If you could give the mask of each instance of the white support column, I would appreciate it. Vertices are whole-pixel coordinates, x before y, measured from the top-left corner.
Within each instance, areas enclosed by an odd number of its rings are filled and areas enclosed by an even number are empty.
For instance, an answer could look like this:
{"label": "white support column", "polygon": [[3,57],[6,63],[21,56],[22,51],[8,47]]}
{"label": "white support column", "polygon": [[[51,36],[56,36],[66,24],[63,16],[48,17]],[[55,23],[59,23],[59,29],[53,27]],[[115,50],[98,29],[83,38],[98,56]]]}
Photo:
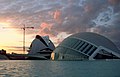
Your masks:
{"label": "white support column", "polygon": [[102,47],[100,45],[93,53],[89,58],[89,60],[94,60],[94,58],[99,51],[100,51]]}

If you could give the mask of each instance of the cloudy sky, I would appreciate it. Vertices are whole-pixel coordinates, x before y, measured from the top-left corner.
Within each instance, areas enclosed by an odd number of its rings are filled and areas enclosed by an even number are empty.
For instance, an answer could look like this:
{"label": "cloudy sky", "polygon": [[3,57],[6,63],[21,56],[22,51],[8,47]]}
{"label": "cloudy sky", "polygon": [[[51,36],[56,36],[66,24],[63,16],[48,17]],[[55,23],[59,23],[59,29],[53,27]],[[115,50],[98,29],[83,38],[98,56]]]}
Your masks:
{"label": "cloudy sky", "polygon": [[34,29],[26,29],[26,47],[30,47],[29,46],[31,42],[34,38],[36,34],[43,36],[49,35],[50,39],[53,41],[56,46],[65,38],[72,34],[80,32],[93,32],[101,34],[109,38],[110,39],[120,48],[120,0],[0,0],[0,40],[0,46],[1,50],[3,48],[9,51],[10,52],[14,51],[12,52],[20,53],[22,49],[23,36],[23,32],[22,28],[25,23],[26,27],[34,27]]}

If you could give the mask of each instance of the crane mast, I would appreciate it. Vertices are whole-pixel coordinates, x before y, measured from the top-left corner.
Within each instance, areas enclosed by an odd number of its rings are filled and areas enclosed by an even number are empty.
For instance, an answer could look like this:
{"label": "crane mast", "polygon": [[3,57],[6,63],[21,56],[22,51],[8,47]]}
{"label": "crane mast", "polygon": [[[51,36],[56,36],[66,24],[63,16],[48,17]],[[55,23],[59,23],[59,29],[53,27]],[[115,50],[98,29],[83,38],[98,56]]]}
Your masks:
{"label": "crane mast", "polygon": [[[23,52],[25,55],[25,41],[26,29],[34,29],[34,27],[27,27],[26,28],[25,23],[21,29],[23,29]],[[7,28],[11,28],[12,29],[11,27],[3,27],[3,29]]]}
{"label": "crane mast", "polygon": [[24,23],[22,30],[23,28],[23,52],[25,55],[25,33],[26,29],[34,29],[34,27],[26,27]]}

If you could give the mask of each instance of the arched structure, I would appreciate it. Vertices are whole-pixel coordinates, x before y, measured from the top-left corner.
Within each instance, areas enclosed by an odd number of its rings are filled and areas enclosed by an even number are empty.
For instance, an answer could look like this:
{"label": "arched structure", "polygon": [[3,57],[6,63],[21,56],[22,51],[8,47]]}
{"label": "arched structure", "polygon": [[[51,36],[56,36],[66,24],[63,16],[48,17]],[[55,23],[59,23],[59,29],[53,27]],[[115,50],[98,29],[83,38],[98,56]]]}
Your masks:
{"label": "arched structure", "polygon": [[54,60],[80,60],[87,59],[91,60],[96,59],[116,59],[120,58],[120,52],[116,46],[115,47],[114,43],[107,38],[101,35],[94,33],[88,32],[84,32],[82,33],[78,33],[70,36],[62,41],[60,44],[54,51],[51,55],[51,58]]}
{"label": "arched structure", "polygon": [[31,56],[27,59],[50,59],[50,55],[53,51],[55,48],[54,44],[52,42],[49,38],[48,36],[40,37],[42,36],[36,35],[36,38],[32,41],[29,52],[28,51],[28,56]]}

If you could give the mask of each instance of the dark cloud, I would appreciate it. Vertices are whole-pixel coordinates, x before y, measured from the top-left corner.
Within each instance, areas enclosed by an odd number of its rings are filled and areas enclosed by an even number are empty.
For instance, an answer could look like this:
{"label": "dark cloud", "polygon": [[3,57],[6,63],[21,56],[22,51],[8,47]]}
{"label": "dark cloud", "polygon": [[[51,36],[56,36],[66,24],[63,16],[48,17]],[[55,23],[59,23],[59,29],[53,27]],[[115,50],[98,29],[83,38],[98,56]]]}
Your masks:
{"label": "dark cloud", "polygon": [[[21,24],[26,24],[26,26],[34,26],[36,31],[36,32],[40,32],[41,29],[40,26],[43,22],[45,22],[49,24],[52,24],[50,29],[46,25],[46,27],[43,31],[42,29],[42,34],[47,34],[53,36],[57,38],[57,35],[62,32],[66,32],[68,34],[72,34],[80,32],[90,31],[102,34],[110,38],[111,39],[118,45],[120,44],[119,37],[118,38],[120,31],[119,32],[120,28],[120,0],[19,0],[15,1],[9,0],[0,0],[0,18],[3,20],[0,20],[0,21],[5,20],[12,23],[16,26],[21,26]],[[34,33],[32,31],[28,31],[29,35],[30,34]]]}

